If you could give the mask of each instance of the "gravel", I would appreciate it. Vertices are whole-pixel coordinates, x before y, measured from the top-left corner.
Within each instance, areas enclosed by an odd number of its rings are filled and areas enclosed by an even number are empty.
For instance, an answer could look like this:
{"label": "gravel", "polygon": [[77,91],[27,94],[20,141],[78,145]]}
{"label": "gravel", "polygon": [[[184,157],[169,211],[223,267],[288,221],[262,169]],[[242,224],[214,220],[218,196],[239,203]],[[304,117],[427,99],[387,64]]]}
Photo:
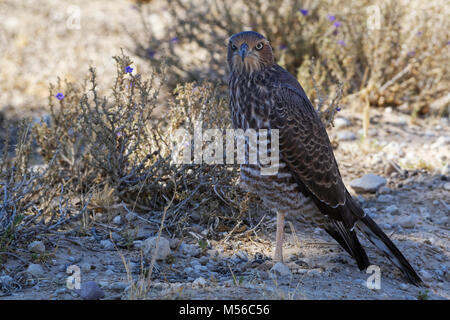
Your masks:
{"label": "gravel", "polygon": [[364,192],[375,193],[376,191],[387,183],[387,180],[383,177],[373,174],[367,174],[362,177],[354,180],[350,182],[350,186],[357,192]]}

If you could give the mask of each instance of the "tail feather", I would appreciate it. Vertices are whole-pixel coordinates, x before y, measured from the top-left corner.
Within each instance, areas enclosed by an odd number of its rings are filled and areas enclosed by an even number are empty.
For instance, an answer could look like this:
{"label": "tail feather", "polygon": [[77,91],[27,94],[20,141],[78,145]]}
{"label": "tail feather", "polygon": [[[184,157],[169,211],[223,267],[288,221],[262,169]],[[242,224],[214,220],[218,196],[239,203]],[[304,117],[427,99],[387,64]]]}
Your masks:
{"label": "tail feather", "polygon": [[330,226],[325,229],[348,253],[355,259],[360,270],[366,269],[370,264],[369,260],[365,251],[358,239],[355,232],[347,229],[342,222],[334,220]]}
{"label": "tail feather", "polygon": [[357,227],[366,235],[370,242],[371,242],[387,256],[387,258],[403,272],[411,283],[417,286],[423,285],[423,282],[419,276],[400,251],[388,237],[380,228],[368,215],[364,217],[359,219],[357,223]]}

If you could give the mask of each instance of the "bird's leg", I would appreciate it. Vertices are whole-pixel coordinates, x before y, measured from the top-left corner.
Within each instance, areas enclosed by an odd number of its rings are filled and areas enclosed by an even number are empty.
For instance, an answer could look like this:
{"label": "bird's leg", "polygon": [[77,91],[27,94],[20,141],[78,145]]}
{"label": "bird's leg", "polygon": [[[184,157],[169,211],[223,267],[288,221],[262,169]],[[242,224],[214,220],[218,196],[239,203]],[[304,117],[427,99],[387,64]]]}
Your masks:
{"label": "bird's leg", "polygon": [[283,262],[283,255],[282,251],[284,238],[284,220],[285,216],[284,213],[277,212],[277,218],[276,239],[276,245],[274,257],[274,260],[278,262]]}

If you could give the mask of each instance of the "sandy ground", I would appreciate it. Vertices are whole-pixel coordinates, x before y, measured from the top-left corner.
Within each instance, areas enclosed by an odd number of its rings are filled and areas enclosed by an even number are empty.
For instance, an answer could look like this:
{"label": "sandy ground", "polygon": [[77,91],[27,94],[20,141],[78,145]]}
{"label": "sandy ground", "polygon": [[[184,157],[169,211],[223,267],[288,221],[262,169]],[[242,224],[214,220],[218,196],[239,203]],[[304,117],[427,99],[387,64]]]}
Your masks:
{"label": "sandy ground", "polygon": [[[450,200],[449,143],[450,131],[448,119],[435,119],[419,120],[413,124],[408,116],[392,111],[373,111],[371,115],[370,139],[364,142],[360,139],[361,117],[344,109],[341,115],[350,122],[350,126],[332,130],[331,137],[345,131],[355,133],[356,140],[339,142],[336,154],[345,183],[368,173],[380,174],[388,179],[387,185],[377,194],[360,194],[359,198],[364,208],[394,241],[426,282],[427,288],[417,288],[406,283],[401,274],[367,242],[363,240],[372,262],[381,268],[381,290],[369,290],[365,283],[370,275],[359,271],[349,256],[325,233],[295,221],[286,225],[285,260],[290,272],[284,277],[271,272],[275,227],[275,215],[267,214],[256,234],[211,240],[205,250],[199,249],[197,240],[193,235],[183,239],[171,239],[171,259],[158,262],[148,297],[158,299],[440,299],[450,299]],[[1,28],[0,33],[0,112],[9,117],[20,115],[35,115],[43,112],[48,92],[48,82],[53,82],[59,77],[77,81],[85,75],[90,64],[95,65],[102,79],[111,79],[115,71],[112,56],[119,53],[119,48],[128,48],[133,45],[122,25],[134,32],[138,31],[137,13],[130,1],[116,0],[114,6],[104,6],[104,1],[69,1],[49,0],[36,5],[34,1],[0,1]],[[130,263],[132,277],[139,278],[141,253],[137,243],[129,249],[124,244],[123,234],[130,230],[137,230],[136,240],[143,240],[155,234],[158,226],[138,220],[117,225],[101,221],[96,224],[97,233],[75,238],[44,234],[39,236],[46,246],[46,259],[40,262],[43,268],[42,274],[22,288],[12,287],[2,299],[79,299],[77,294],[66,287],[66,266],[77,265],[81,270],[81,282],[96,281],[105,291],[105,299],[123,299],[128,297],[130,290],[128,277],[121,255]],[[10,275],[19,281],[32,256],[25,248],[18,251],[17,255],[24,263],[12,256],[0,268],[0,275]],[[101,247],[100,241],[108,238],[109,230],[118,244],[118,249]],[[402,174],[388,167],[390,160],[409,172]],[[133,57],[137,68],[142,72],[149,70],[146,64]],[[199,235],[204,231],[202,226],[193,226]],[[385,211],[391,205],[396,205],[397,210]],[[264,215],[259,216],[252,217],[256,222]],[[190,242],[191,250],[183,251]],[[77,24],[77,10],[81,10]],[[39,52],[51,52],[47,56]]]}

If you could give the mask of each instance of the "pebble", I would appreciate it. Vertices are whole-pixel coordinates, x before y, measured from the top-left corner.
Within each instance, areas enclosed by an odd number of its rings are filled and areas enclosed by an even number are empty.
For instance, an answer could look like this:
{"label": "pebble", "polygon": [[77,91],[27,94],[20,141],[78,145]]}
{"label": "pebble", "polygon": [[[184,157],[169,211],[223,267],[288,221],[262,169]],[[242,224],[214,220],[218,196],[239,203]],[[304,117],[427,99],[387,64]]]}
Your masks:
{"label": "pebble", "polygon": [[379,194],[386,194],[391,193],[392,190],[388,187],[385,186],[381,187],[378,191]]}
{"label": "pebble", "polygon": [[200,278],[195,279],[192,284],[193,287],[199,287],[201,288],[206,287],[207,283],[207,281],[202,277],[198,277]]}
{"label": "pebble", "polygon": [[[168,257],[167,256],[171,254],[170,244],[169,240],[163,237],[160,237],[159,242],[158,251],[156,255],[156,259],[159,260],[164,260]],[[143,241],[142,248],[144,256],[146,256],[149,258],[153,255],[156,248],[157,241],[158,237],[154,236],[147,239]]]}
{"label": "pebble", "polygon": [[445,146],[450,144],[450,136],[440,136],[430,147],[430,148],[435,149]]}
{"label": "pebble", "polygon": [[395,215],[399,214],[399,208],[395,205],[391,205],[387,207],[384,210],[385,213]]}
{"label": "pebble", "polygon": [[81,284],[81,288],[77,290],[75,290],[80,296],[83,300],[99,300],[105,297],[105,295],[104,291],[100,288],[96,282],[92,281],[91,281],[86,282]]}
{"label": "pebble", "polygon": [[115,291],[119,292],[123,292],[128,286],[128,284],[124,282],[114,282],[109,285],[109,289]]}
{"label": "pebble", "polygon": [[383,177],[373,174],[367,174],[362,177],[351,181],[350,186],[357,192],[372,192],[372,193],[376,192],[376,191],[387,183],[387,180]]}
{"label": "pebble", "polygon": [[401,227],[406,228],[414,228],[416,224],[416,218],[412,216],[407,216],[405,217],[401,217],[403,218],[399,219],[398,223]]}
{"label": "pebble", "polygon": [[184,273],[188,274],[188,275],[194,272],[194,269],[192,267],[188,267],[184,269]]}
{"label": "pebble", "polygon": [[443,188],[448,191],[450,191],[450,182],[448,182],[444,184]]}
{"label": "pebble", "polygon": [[101,240],[100,243],[101,247],[107,250],[111,250],[114,249],[114,244],[109,240]]}
{"label": "pebble", "polygon": [[143,241],[141,240],[134,240],[133,243],[133,247],[137,249],[141,249],[142,247]]}
{"label": "pebble", "polygon": [[312,270],[308,270],[307,275],[315,277],[313,276],[320,276],[322,272],[321,270],[317,269],[310,269]]}
{"label": "pebble", "polygon": [[8,286],[13,280],[13,278],[12,277],[8,275],[3,275],[5,276],[0,276],[0,284],[3,286]]}
{"label": "pebble", "polygon": [[342,128],[347,127],[351,125],[351,122],[347,119],[343,117],[336,117],[334,120],[334,124],[335,128]]}
{"label": "pebble", "polygon": [[46,249],[44,243],[41,241],[32,241],[28,246],[28,251],[35,253],[40,253],[38,254],[45,253]]}
{"label": "pebble", "polygon": [[270,272],[277,274],[283,277],[285,276],[289,276],[292,274],[290,270],[286,265],[281,262],[277,262],[270,270]]}
{"label": "pebble", "polygon": [[186,244],[183,241],[179,247],[179,252],[184,255],[187,256],[195,256],[201,252],[201,250],[198,246],[191,244]]}
{"label": "pebble", "polygon": [[122,222],[121,216],[119,215],[115,217],[114,218],[112,222],[117,225],[120,225]]}
{"label": "pebble", "polygon": [[387,202],[392,202],[394,200],[394,196],[387,194],[380,194],[382,195],[378,196],[377,201],[386,203]]}
{"label": "pebble", "polygon": [[27,269],[27,273],[28,272],[36,276],[40,276],[44,274],[44,271],[41,265],[39,264],[30,264]]}
{"label": "pebble", "polygon": [[352,132],[348,131],[344,131],[337,133],[337,136],[338,140],[343,141],[353,141],[357,139],[356,135]]}
{"label": "pebble", "polygon": [[68,290],[64,287],[62,288],[56,289],[55,291],[55,295],[65,294],[67,291]]}
{"label": "pebble", "polygon": [[419,273],[421,277],[424,281],[432,281],[433,279],[432,275],[427,271],[423,269],[422,268],[419,272]]}
{"label": "pebble", "polygon": [[125,217],[125,218],[128,222],[132,222],[136,220],[137,218],[136,214],[131,212],[129,213],[127,213]]}
{"label": "pebble", "polygon": [[409,288],[409,285],[405,283],[401,283],[399,287],[401,288],[399,289],[406,290]]}

